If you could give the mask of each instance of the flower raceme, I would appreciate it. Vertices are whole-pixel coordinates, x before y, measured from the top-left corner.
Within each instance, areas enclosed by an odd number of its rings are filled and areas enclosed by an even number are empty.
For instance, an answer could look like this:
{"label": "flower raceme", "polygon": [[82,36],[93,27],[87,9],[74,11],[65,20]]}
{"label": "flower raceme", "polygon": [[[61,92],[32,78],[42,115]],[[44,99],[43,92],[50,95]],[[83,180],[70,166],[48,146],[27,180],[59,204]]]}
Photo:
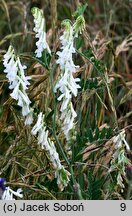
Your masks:
{"label": "flower raceme", "polygon": [[1,197],[0,199],[3,200],[15,200],[14,196],[21,198],[23,197],[22,190],[20,187],[17,191],[12,190],[9,186],[7,187],[5,187],[5,183],[6,183],[5,179],[1,178],[0,179],[0,183]]}
{"label": "flower raceme", "polygon": [[17,55],[16,57],[14,50],[12,46],[9,46],[9,48],[7,52],[4,56],[3,63],[5,67],[5,68],[4,72],[8,75],[5,76],[8,78],[9,82],[9,89],[11,89],[14,91],[10,94],[12,98],[18,101],[18,105],[22,107],[22,115],[26,117],[25,124],[25,125],[29,125],[31,124],[33,120],[32,115],[32,110],[29,105],[30,105],[31,101],[29,99],[26,93],[27,87],[30,83],[27,81],[31,79],[29,76],[25,76],[24,71],[26,68],[26,66],[21,64],[20,59]]}
{"label": "flower raceme", "polygon": [[46,130],[46,126],[44,120],[44,116],[41,111],[38,116],[37,122],[36,123],[32,129],[32,133],[33,135],[37,135],[38,133],[37,140],[38,138],[38,143],[41,147],[41,148],[46,150],[48,153],[50,160],[52,163],[53,167],[55,170],[55,176],[57,179],[57,183],[62,192],[65,186],[66,187],[69,181],[69,179],[70,173],[66,170],[64,168],[61,164],[58,153],[57,152],[53,140],[52,142],[48,136],[48,130]]}
{"label": "flower raceme", "polygon": [[[57,63],[59,64],[61,72],[60,77],[56,84],[54,88],[54,92],[58,92],[57,91],[58,88],[61,93],[62,94],[58,97],[58,101],[62,100],[62,104],[60,109],[61,113],[61,120],[63,121],[63,125],[62,129],[64,133],[66,138],[69,141],[71,138],[71,134],[70,136],[71,129],[74,130],[74,119],[75,119],[77,115],[73,107],[72,101],[72,95],[76,97],[80,86],[78,83],[81,80],[78,78],[74,78],[73,74],[74,74],[79,67],[74,64],[73,60],[73,56],[76,52],[74,45],[74,38],[77,37],[79,32],[84,29],[85,24],[84,17],[83,19],[81,15],[79,19],[78,17],[74,25],[72,26],[69,20],[62,21],[65,28],[64,32],[60,39],[62,45],[61,47],[61,51],[56,52],[58,56]],[[81,23],[80,25],[78,24]]]}
{"label": "flower raceme", "polygon": [[119,135],[113,137],[112,140],[114,144],[115,142],[115,148],[116,150],[114,154],[113,153],[113,157],[111,162],[111,166],[109,170],[109,172],[111,172],[115,170],[119,171],[118,172],[117,179],[117,184],[121,187],[122,191],[124,187],[122,175],[125,176],[126,176],[125,169],[128,164],[128,160],[126,156],[125,155],[125,147],[129,152],[130,148],[128,144],[125,139],[125,130],[124,130],[122,131],[118,134]]}
{"label": "flower raceme", "polygon": [[36,7],[33,7],[31,11],[34,17],[34,21],[35,25],[34,29],[33,29],[36,34],[36,36],[34,37],[38,38],[38,41],[36,43],[37,48],[35,52],[36,53],[36,57],[40,58],[41,56],[42,58],[42,52],[46,49],[49,54],[51,53],[51,51],[46,40],[45,24],[45,20],[43,15],[43,11],[40,9]]}

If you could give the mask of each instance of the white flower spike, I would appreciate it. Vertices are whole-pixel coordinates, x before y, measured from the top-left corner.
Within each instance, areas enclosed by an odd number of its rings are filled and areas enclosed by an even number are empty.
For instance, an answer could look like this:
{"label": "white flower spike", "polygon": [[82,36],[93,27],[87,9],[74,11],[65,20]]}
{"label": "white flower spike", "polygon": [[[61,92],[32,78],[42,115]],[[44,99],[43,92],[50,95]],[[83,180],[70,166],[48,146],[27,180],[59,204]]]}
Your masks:
{"label": "white flower spike", "polygon": [[35,52],[37,58],[38,56],[38,58],[42,57],[42,52],[46,49],[49,54],[51,54],[51,51],[48,44],[46,40],[45,24],[44,14],[43,16],[43,11],[40,9],[36,7],[33,7],[31,11],[34,17],[34,21],[35,25],[34,29],[33,29],[36,34],[36,36],[34,37],[38,38],[38,41],[36,43],[37,48]]}
{"label": "white flower spike", "polygon": [[50,138],[48,138],[48,130],[46,130],[46,128],[44,120],[44,116],[41,111],[41,113],[38,116],[37,122],[36,123],[32,129],[32,133],[33,135],[37,135],[38,134],[37,138],[38,140],[38,144],[41,145],[41,148],[46,150],[48,153],[50,160],[52,163],[53,167],[55,170],[55,176],[57,179],[57,183],[61,191],[68,185],[70,173],[66,170],[65,170],[64,166],[62,166],[60,161],[59,156],[57,152],[53,141],[50,140]]}
{"label": "white flower spike", "polygon": [[70,23],[71,22],[67,20],[63,22],[65,29],[63,34],[60,38],[61,44],[62,44],[61,51],[58,51],[57,54],[59,57],[57,61],[57,62],[60,66],[61,71],[60,78],[57,82],[54,89],[54,93],[55,91],[56,93],[58,88],[61,93],[62,94],[58,97],[58,101],[62,100],[62,104],[60,109],[61,113],[61,120],[63,120],[63,126],[62,128],[66,138],[68,142],[71,139],[70,134],[71,129],[74,129],[74,119],[75,119],[77,115],[73,107],[72,100],[71,102],[72,96],[72,95],[76,97],[78,92],[79,87],[80,88],[79,84],[76,84],[81,80],[78,78],[74,78],[73,75],[76,71],[79,66],[76,66],[73,61],[73,54],[76,53],[74,46],[74,30]]}
{"label": "white flower spike", "polygon": [[9,48],[7,52],[4,56],[3,63],[5,67],[5,68],[4,72],[8,75],[5,76],[8,78],[9,82],[9,89],[11,89],[14,91],[10,94],[12,98],[18,101],[18,105],[22,107],[22,115],[26,117],[25,124],[25,125],[30,124],[33,122],[32,111],[31,107],[30,109],[30,104],[31,102],[28,97],[26,91],[29,88],[27,87],[30,83],[27,81],[31,79],[31,77],[27,76],[25,76],[24,71],[26,68],[26,66],[21,64],[19,57],[16,56],[14,50],[12,46],[9,46]]}

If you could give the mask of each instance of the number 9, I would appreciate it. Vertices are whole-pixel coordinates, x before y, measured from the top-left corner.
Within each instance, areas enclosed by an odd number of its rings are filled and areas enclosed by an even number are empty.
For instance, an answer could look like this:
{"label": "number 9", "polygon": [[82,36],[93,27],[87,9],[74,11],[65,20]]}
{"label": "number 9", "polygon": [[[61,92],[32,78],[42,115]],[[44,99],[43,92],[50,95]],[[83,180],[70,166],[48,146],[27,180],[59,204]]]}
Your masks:
{"label": "number 9", "polygon": [[125,211],[126,209],[126,204],[125,203],[121,203],[120,205],[121,209],[121,211]]}

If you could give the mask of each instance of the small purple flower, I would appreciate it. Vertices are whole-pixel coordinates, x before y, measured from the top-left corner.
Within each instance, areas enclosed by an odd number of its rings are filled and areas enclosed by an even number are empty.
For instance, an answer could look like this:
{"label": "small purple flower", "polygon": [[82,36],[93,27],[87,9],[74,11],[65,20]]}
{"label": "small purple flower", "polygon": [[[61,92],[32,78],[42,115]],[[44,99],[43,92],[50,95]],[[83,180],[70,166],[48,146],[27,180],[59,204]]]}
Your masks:
{"label": "small purple flower", "polygon": [[3,194],[5,190],[5,184],[6,182],[4,178],[0,178],[0,201],[2,198]]}
{"label": "small purple flower", "polygon": [[0,178],[0,190],[1,188],[4,192],[5,188],[5,184],[6,182],[4,178]]}

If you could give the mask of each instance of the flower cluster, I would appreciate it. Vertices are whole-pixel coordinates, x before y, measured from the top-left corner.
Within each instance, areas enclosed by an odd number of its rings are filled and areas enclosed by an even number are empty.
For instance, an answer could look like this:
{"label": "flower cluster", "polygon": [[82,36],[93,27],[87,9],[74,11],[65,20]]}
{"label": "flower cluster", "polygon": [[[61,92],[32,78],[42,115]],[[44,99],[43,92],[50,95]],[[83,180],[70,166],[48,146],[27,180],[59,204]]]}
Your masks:
{"label": "flower cluster", "polygon": [[5,179],[1,178],[0,179],[0,183],[1,197],[2,200],[15,200],[14,196],[21,198],[23,197],[22,190],[20,187],[16,192],[9,187],[10,186],[6,187],[5,188],[5,183],[6,183]]}
{"label": "flower cluster", "polygon": [[127,164],[128,166],[128,160],[126,156],[125,155],[125,147],[128,150],[130,150],[130,148],[128,144],[125,139],[125,130],[124,130],[118,134],[119,135],[113,137],[112,140],[114,144],[115,142],[115,148],[116,150],[114,154],[113,153],[113,158],[111,162],[111,166],[109,170],[109,172],[111,172],[115,170],[119,171],[118,172],[117,177],[117,183],[121,188],[122,190],[125,187],[123,183],[123,180],[122,175],[125,176],[126,176],[125,170],[126,166]]}
{"label": "flower cluster", "polygon": [[[73,61],[73,56],[76,52],[74,46],[74,39],[83,30],[85,25],[84,18],[81,16],[77,18],[77,19],[73,27],[68,20],[63,22],[65,29],[64,34],[60,38],[62,46],[61,51],[57,52],[58,58],[57,62],[60,66],[61,71],[60,78],[56,84],[53,92],[57,92],[58,88],[61,94],[58,98],[58,102],[62,100],[61,110],[61,119],[63,122],[63,129],[66,139],[69,141],[71,137],[71,130],[74,129],[74,121],[77,115],[73,107],[72,100],[72,96],[77,96],[78,90],[81,86],[77,83],[81,80],[78,78],[74,78],[73,74],[74,74],[79,66],[76,66]],[[25,124],[32,124],[33,120],[33,110],[30,106],[31,102],[26,92],[28,87],[30,78],[29,76],[25,76],[24,71],[26,68],[26,66],[21,64],[20,59],[16,54],[12,46],[10,46],[7,52],[4,56],[3,63],[5,67],[4,71],[9,81],[9,87],[12,91],[11,96],[14,99],[18,101],[18,105],[22,108],[22,115],[26,117]],[[37,122],[33,127],[31,131],[33,135],[37,136],[38,143],[41,147],[41,148],[46,150],[48,154],[53,167],[55,171],[55,176],[57,179],[57,183],[61,191],[68,185],[70,173],[62,166],[57,152],[54,143],[48,136],[48,131],[45,124],[44,116],[41,112],[38,116]],[[35,26],[33,30],[34,30],[38,39],[36,43],[37,48],[35,52],[37,58],[41,58],[44,50],[51,54],[51,52],[46,40],[45,24],[45,20],[43,15],[43,11],[38,8],[32,8],[32,12],[34,19]],[[10,187],[4,187],[5,180],[0,179],[0,190],[2,193],[2,199],[8,200],[12,200],[16,196],[22,198],[21,189],[18,189],[17,192],[13,191]]]}
{"label": "flower cluster", "polygon": [[81,80],[78,78],[74,78],[73,73],[75,73],[77,68],[80,66],[76,66],[73,61],[73,54],[76,53],[74,46],[74,30],[69,21],[67,20],[63,23],[65,27],[65,30],[63,34],[60,38],[61,44],[62,44],[61,51],[58,51],[57,54],[59,57],[57,61],[57,62],[60,66],[61,71],[60,78],[55,85],[54,92],[56,92],[58,88],[62,94],[58,97],[58,101],[59,101],[63,100],[60,111],[61,111],[61,120],[63,120],[63,129],[66,139],[69,140],[70,138],[70,130],[74,128],[74,120],[77,115],[73,107],[72,101],[71,100],[73,94],[76,98],[80,86],[77,83]]}
{"label": "flower cluster", "polygon": [[5,76],[8,78],[9,82],[9,89],[11,89],[14,91],[10,94],[11,96],[11,97],[18,101],[18,105],[22,107],[22,115],[26,117],[25,124],[31,124],[33,120],[32,115],[32,110],[29,105],[30,105],[31,102],[28,97],[26,93],[27,86],[31,83],[28,82],[28,80],[32,79],[28,76],[25,76],[24,73],[24,69],[26,69],[26,66],[21,64],[20,59],[20,58],[16,56],[14,50],[12,46],[9,46],[9,48],[7,52],[4,56],[3,63],[5,67],[5,68],[4,72],[8,75]]}
{"label": "flower cluster", "polygon": [[41,145],[41,148],[46,150],[48,153],[50,160],[52,163],[53,167],[55,170],[55,176],[57,179],[57,183],[60,189],[63,190],[67,185],[69,181],[69,179],[70,173],[64,169],[64,168],[61,164],[58,153],[57,152],[53,141],[50,140],[50,138],[48,138],[48,130],[46,130],[46,128],[44,120],[44,116],[41,111],[39,115],[36,123],[32,129],[32,134],[35,135],[39,134],[38,135],[37,140],[38,138],[38,144]]}
{"label": "flower cluster", "polygon": [[73,26],[73,27],[75,31],[75,37],[78,37],[79,32],[81,35],[83,30],[84,32],[85,28],[85,20],[83,16],[84,15],[81,15],[77,17],[76,21]]}
{"label": "flower cluster", "polygon": [[34,29],[33,29],[36,34],[36,36],[35,37],[39,39],[36,43],[37,48],[35,52],[36,53],[36,57],[40,58],[42,56],[42,52],[46,49],[50,55],[51,52],[46,40],[45,24],[45,20],[43,15],[43,11],[38,8],[34,7],[33,9],[32,7],[32,13],[34,17],[34,21],[35,25]]}

